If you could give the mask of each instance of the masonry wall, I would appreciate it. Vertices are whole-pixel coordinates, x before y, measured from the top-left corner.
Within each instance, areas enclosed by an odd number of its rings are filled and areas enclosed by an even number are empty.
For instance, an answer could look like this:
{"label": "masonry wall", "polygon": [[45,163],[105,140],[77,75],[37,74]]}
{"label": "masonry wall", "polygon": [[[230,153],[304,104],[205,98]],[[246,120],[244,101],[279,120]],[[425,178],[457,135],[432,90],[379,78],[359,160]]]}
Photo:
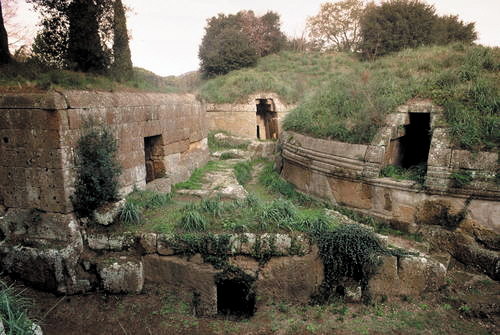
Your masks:
{"label": "masonry wall", "polygon": [[[283,166],[282,175],[300,190],[308,193],[380,218],[397,221],[406,225],[408,229],[416,229],[415,225],[429,219],[429,211],[434,209],[439,216],[443,209],[452,216],[463,210],[467,213],[466,222],[467,226],[480,226],[500,234],[500,187],[495,184],[493,171],[497,168],[497,154],[485,153],[472,154],[461,150],[453,150],[445,145],[444,154],[434,138],[428,160],[434,164],[428,171],[424,186],[409,180],[396,181],[390,178],[379,178],[378,173],[383,166],[386,147],[375,143],[368,145],[360,145],[317,139],[291,132],[285,132],[282,137],[283,146]],[[472,172],[475,179],[467,186],[460,188],[454,186],[450,176],[452,172],[465,168]],[[441,167],[434,158],[448,154],[448,160],[441,160]],[[437,170],[446,172],[436,178],[435,174]]]}
{"label": "masonry wall", "polygon": [[207,121],[209,130],[226,130],[234,135],[251,138],[257,138],[256,126],[260,124],[256,114],[258,101],[260,99],[268,99],[273,100],[274,110],[277,114],[279,127],[281,130],[281,122],[285,116],[294,106],[285,104],[281,102],[279,97],[274,93],[258,93],[248,97],[247,101],[242,103],[226,104],[221,104],[207,103]]}
{"label": "masonry wall", "polygon": [[74,190],[74,159],[76,143],[82,134],[85,120],[92,118],[109,126],[118,143],[118,159],[124,169],[119,181],[122,193],[129,193],[135,186],[142,188],[146,183],[146,174],[144,144],[144,137],[161,136],[161,142],[157,148],[163,161],[165,176],[173,183],[186,179],[192,170],[208,161],[207,132],[204,106],[192,95],[159,94],[153,93],[120,93],[77,91],[64,91],[39,94],[3,94],[0,99],[0,206],[7,208],[35,208],[46,212],[68,213],[72,211],[70,196]]}

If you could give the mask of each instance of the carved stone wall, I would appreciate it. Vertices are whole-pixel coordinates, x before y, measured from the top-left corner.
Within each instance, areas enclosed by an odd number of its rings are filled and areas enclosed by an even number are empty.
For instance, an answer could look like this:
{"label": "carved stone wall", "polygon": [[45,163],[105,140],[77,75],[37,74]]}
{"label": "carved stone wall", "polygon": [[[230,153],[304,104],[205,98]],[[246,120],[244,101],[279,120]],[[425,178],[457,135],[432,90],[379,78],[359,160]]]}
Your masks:
{"label": "carved stone wall", "polygon": [[207,133],[204,105],[191,95],[116,92],[64,91],[39,94],[5,94],[0,97],[0,205],[4,208],[36,208],[45,212],[68,213],[72,211],[70,196],[74,190],[74,164],[75,146],[82,133],[85,121],[92,118],[110,127],[118,143],[118,159],[124,169],[119,181],[122,193],[129,193],[135,186],[142,188],[146,183],[145,138],[153,137],[157,139],[155,146],[156,163],[162,166],[161,175],[167,177],[173,183],[186,179],[192,170],[204,164],[208,160]]}
{"label": "carved stone wall", "polygon": [[[257,126],[259,126],[260,139],[266,139],[265,125],[265,121],[261,116],[257,114],[257,107],[260,101],[264,100],[268,103],[278,122],[278,132],[281,127],[281,122],[284,117],[294,106],[285,104],[281,102],[279,97],[274,93],[258,93],[248,97],[247,101],[242,103],[228,104],[215,104],[211,103],[207,104],[207,118],[209,130],[225,130],[235,135],[252,138],[257,138]],[[271,133],[268,138],[273,138]]]}
{"label": "carved stone wall", "polygon": [[[498,153],[481,152],[475,153],[454,149],[446,136],[446,125],[442,118],[441,110],[427,101],[411,101],[386,118],[386,124],[369,145],[350,144],[313,138],[291,132],[285,132],[282,137],[283,141],[283,176],[303,191],[384,219],[393,220],[413,225],[421,221],[430,203],[439,203],[440,209],[436,212],[446,211],[445,215],[458,215],[461,211],[467,214],[465,222],[472,226],[479,225],[500,234],[500,188],[495,181],[495,174],[498,170]],[[432,135],[427,162],[428,169],[424,185],[408,180],[399,181],[389,178],[379,178],[380,169],[394,161],[394,145],[390,143],[404,135],[404,127],[408,122],[408,113],[430,113],[430,118]],[[472,175],[472,182],[458,187],[453,180],[453,173],[464,173]]]}

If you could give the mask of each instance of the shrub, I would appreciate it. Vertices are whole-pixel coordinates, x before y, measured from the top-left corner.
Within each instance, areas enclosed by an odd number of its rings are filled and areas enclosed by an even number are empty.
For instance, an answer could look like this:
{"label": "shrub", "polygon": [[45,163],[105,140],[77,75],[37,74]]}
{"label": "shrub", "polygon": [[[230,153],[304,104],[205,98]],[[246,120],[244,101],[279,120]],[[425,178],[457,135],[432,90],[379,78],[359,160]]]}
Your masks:
{"label": "shrub", "polygon": [[117,149],[116,141],[108,128],[104,127],[98,127],[93,120],[87,121],[85,133],[79,140],[77,144],[76,155],[76,169],[77,175],[74,195],[72,197],[73,204],[76,212],[80,217],[87,217],[96,209],[107,203],[114,201],[118,199],[118,177],[121,172],[121,168],[117,162],[115,157]]}

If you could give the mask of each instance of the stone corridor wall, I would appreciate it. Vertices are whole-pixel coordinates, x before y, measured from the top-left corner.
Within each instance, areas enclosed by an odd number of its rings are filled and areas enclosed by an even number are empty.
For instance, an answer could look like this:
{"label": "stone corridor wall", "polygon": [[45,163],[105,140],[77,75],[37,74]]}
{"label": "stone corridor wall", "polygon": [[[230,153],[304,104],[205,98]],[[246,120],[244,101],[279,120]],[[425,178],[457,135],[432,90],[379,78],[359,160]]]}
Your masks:
{"label": "stone corridor wall", "polygon": [[[282,137],[283,145],[283,166],[282,175],[302,191],[383,219],[403,223],[409,230],[416,229],[417,224],[434,219],[428,215],[431,208],[436,211],[435,215],[457,215],[464,210],[466,214],[466,224],[473,227],[479,226],[500,234],[500,188],[494,181],[491,170],[496,168],[497,154],[485,153],[478,153],[475,160],[471,158],[471,153],[445,148],[454,159],[442,160],[444,166],[429,168],[424,186],[409,180],[396,180],[377,176],[384,165],[385,146],[373,144],[367,145],[350,144],[313,138],[291,132],[285,132]],[[468,185],[461,188],[454,186],[451,177],[452,171],[456,171],[461,167],[468,167],[476,178]],[[428,161],[432,161],[438,156],[443,156],[434,137]],[[443,171],[437,180],[433,171],[437,170]],[[490,175],[489,179],[483,177]]]}
{"label": "stone corridor wall", "polygon": [[260,124],[256,114],[258,101],[260,99],[268,99],[272,100],[274,106],[274,110],[277,114],[279,126],[281,129],[281,121],[285,116],[294,106],[285,104],[281,102],[279,96],[274,93],[260,93],[249,96],[246,102],[242,103],[226,104],[221,104],[207,103],[207,121],[209,130],[224,130],[229,132],[234,135],[252,138],[257,138],[256,126]]}
{"label": "stone corridor wall", "polygon": [[204,105],[191,95],[121,92],[117,93],[82,91],[53,92],[39,94],[3,94],[0,98],[0,209],[37,209],[45,212],[68,213],[72,211],[70,196],[74,190],[74,164],[75,146],[82,133],[85,121],[92,118],[110,127],[118,143],[118,159],[124,169],[120,179],[121,193],[129,193],[135,186],[142,188],[146,183],[146,175],[144,137],[159,136],[160,141],[154,149],[162,159],[164,175],[173,183],[187,178],[192,170],[208,161],[207,132]]}

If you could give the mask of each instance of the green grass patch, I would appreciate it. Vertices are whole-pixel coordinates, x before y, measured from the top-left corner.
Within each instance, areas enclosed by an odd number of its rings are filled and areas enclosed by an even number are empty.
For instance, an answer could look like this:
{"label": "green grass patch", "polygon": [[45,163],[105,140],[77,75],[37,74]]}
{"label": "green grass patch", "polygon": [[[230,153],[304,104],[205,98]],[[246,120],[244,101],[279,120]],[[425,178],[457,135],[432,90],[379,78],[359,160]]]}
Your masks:
{"label": "green grass patch", "polygon": [[245,141],[242,143],[236,143],[228,139],[215,137],[215,135],[220,133],[225,135],[232,136],[229,132],[222,130],[216,130],[214,131],[209,131],[208,136],[208,146],[210,151],[213,152],[225,150],[230,149],[235,149],[246,150],[251,141]]}
{"label": "green grass patch", "polygon": [[233,168],[236,178],[241,185],[245,185],[251,180],[252,176],[253,164],[250,162],[241,162],[236,164]]}
{"label": "green grass patch", "polygon": [[209,161],[206,165],[200,168],[195,169],[192,173],[190,178],[186,181],[174,185],[174,189],[199,189],[202,187],[204,180],[204,175],[208,172],[217,170],[223,167],[223,163],[216,161]]}

